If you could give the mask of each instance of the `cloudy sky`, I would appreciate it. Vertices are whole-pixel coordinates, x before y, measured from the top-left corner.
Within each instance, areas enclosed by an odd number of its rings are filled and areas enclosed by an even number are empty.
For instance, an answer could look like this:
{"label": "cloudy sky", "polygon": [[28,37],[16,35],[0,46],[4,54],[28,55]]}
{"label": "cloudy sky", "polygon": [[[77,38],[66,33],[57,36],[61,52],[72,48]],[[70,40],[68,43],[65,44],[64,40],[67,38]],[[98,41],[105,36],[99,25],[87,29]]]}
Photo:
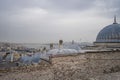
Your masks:
{"label": "cloudy sky", "polygon": [[65,41],[70,41],[72,40],[86,42],[91,42],[95,41],[97,35],[100,30],[104,27],[108,25],[113,23],[113,16],[116,15],[117,17],[117,21],[119,24],[120,20],[120,4],[119,6],[120,0],[0,0],[0,41],[24,43],[43,43],[56,42],[60,39],[62,39]]}

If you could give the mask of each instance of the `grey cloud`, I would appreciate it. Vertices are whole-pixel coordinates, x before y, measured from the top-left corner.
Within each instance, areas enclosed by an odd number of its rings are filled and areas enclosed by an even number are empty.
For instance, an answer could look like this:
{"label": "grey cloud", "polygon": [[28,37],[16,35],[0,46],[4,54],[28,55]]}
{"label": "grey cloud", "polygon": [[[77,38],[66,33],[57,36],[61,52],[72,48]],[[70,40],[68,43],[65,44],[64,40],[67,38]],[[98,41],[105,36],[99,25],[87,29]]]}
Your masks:
{"label": "grey cloud", "polygon": [[[5,10],[18,9],[23,8],[38,7],[48,9],[54,9],[58,10],[56,9],[60,10],[58,9],[63,10],[83,10],[88,9],[94,7],[96,7],[94,3],[97,2],[102,3],[100,4],[105,4],[105,8],[118,8],[120,7],[119,2],[120,4],[120,0],[1,0],[0,3],[0,10]],[[100,7],[102,7],[101,5]]]}
{"label": "grey cloud", "polygon": [[[74,25],[69,25],[70,23],[66,25],[64,22],[64,17],[69,19],[65,19],[65,21],[74,18],[78,18],[76,19],[80,20],[80,16],[77,12],[81,13],[85,11],[94,10],[99,13],[93,13],[97,15],[94,16],[101,16],[107,18],[111,18],[115,14],[120,17],[119,12],[120,14],[120,4],[119,6],[120,0],[0,0],[0,40],[5,40],[18,42],[22,41],[25,42],[29,41],[36,42],[47,40],[54,40],[60,38],[60,35],[67,40],[68,39],[75,38],[75,37],[79,38],[81,36],[81,37],[85,37],[81,35],[81,34],[84,34],[86,37],[87,39],[87,35],[88,33],[90,37],[94,35],[94,33],[88,31],[92,30],[90,28],[93,28],[94,30],[94,27],[89,26],[90,24],[91,23],[86,23],[89,24],[88,26],[85,24],[82,24],[83,27],[82,28],[80,23],[78,23]],[[36,9],[36,8],[46,10],[44,11],[48,12],[45,16],[43,15],[38,15],[34,14],[34,10],[33,11],[33,14],[31,14],[32,12],[26,11],[24,13],[24,10],[31,9]],[[73,12],[71,17],[69,12]],[[90,33],[92,34],[90,36],[89,32]],[[43,18],[40,17],[43,16]],[[117,10],[112,10],[115,9]],[[89,11],[88,14],[89,16]],[[61,22],[59,21],[62,20]]]}
{"label": "grey cloud", "polygon": [[51,2],[55,8],[62,10],[60,9],[64,10],[68,11],[66,10],[71,10],[75,11],[76,10],[85,10],[90,8],[94,6],[94,4],[93,4],[95,0],[51,0]]}
{"label": "grey cloud", "polygon": [[93,2],[96,0],[23,0],[25,1],[21,0],[1,0],[0,3],[0,9],[3,10],[10,10],[14,9],[12,10],[17,9],[23,8],[38,7],[47,9],[51,9],[52,11],[52,9],[61,10],[83,10],[89,8],[93,6]]}
{"label": "grey cloud", "polygon": [[[113,9],[117,8],[118,10],[112,12],[118,14],[120,13],[120,4],[119,6],[120,0],[23,0],[25,1],[21,0],[1,0],[0,3],[0,10],[2,11],[13,12],[11,11],[15,12],[21,9],[26,8],[31,8],[36,7],[44,9],[51,11],[60,12],[75,11],[82,11],[90,9],[96,7],[102,12],[102,10],[106,10],[106,12],[108,11],[109,13],[111,9]],[[100,6],[97,5],[100,4],[104,4]],[[98,3],[98,4],[96,3],[97,1]]]}
{"label": "grey cloud", "polygon": [[100,15],[102,15],[102,16],[110,18],[114,16],[115,15],[117,15],[117,17],[120,17],[119,13],[120,15],[120,4],[119,6],[120,0],[96,0],[95,4],[97,9],[98,9]]}

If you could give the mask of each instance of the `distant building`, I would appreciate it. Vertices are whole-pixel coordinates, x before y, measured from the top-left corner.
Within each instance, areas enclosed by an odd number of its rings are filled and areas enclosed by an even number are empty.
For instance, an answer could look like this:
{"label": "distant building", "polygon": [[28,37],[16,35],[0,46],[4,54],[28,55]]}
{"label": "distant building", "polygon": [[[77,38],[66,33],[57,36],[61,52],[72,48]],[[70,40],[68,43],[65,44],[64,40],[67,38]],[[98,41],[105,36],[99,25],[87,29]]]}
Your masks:
{"label": "distant building", "polygon": [[110,47],[120,47],[120,23],[119,25],[116,21],[116,16],[114,16],[114,23],[103,28],[98,34],[95,42],[93,43],[97,46],[101,46]]}

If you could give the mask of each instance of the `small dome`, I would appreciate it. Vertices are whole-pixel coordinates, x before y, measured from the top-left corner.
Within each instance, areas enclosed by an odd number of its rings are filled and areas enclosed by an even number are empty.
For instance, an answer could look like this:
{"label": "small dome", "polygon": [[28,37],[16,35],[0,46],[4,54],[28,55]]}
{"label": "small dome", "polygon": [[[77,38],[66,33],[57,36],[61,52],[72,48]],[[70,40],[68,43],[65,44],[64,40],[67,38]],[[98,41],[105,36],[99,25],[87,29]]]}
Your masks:
{"label": "small dome", "polygon": [[120,24],[116,23],[116,16],[114,19],[114,23],[110,25],[107,26],[100,31],[97,36],[96,41],[97,42],[114,42],[112,43],[116,42],[120,42]]}

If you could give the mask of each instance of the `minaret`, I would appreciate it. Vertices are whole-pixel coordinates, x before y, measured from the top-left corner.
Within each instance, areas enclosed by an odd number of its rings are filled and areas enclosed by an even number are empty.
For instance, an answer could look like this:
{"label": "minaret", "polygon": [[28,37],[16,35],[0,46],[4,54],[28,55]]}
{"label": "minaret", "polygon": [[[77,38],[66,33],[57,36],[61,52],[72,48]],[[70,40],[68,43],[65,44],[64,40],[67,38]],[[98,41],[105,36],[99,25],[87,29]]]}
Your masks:
{"label": "minaret", "polygon": [[116,19],[116,14],[114,17],[114,23],[112,24],[117,24]]}
{"label": "minaret", "polygon": [[63,45],[63,40],[59,40],[59,49],[62,49]]}
{"label": "minaret", "polygon": [[9,61],[13,62],[14,57],[14,53],[11,52],[11,60]]}

